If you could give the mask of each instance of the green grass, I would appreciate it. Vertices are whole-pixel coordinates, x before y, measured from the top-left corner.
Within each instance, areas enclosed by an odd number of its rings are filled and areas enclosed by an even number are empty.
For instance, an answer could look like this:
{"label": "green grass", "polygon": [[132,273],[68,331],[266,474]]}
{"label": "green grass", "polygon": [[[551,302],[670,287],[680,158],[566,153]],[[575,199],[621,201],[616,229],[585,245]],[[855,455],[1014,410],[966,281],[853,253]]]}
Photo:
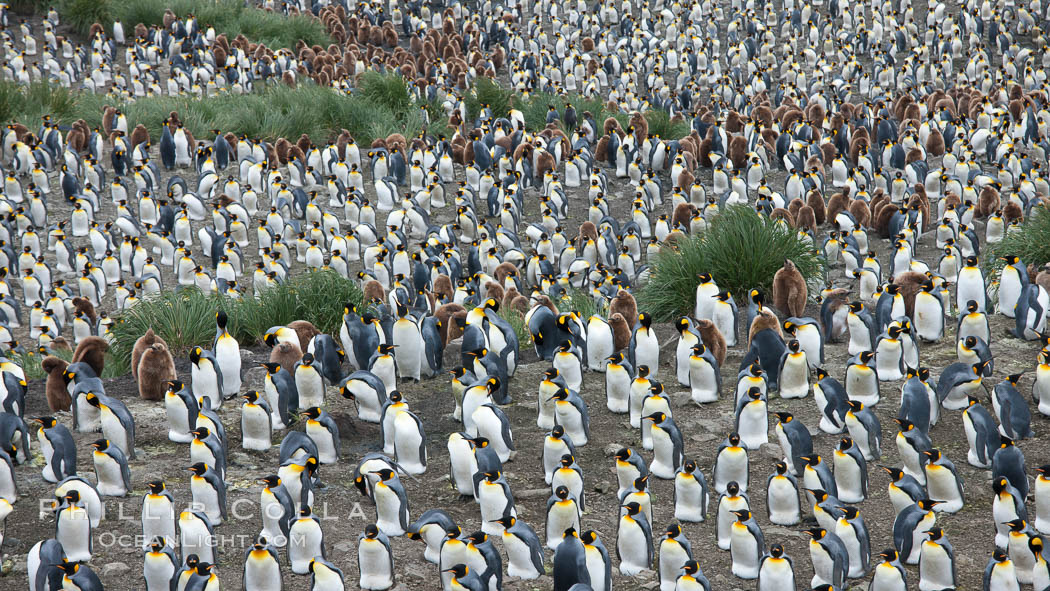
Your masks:
{"label": "green grass", "polygon": [[492,112],[494,118],[506,117],[509,113],[514,92],[504,87],[490,78],[482,77],[475,80],[473,88],[466,95],[465,99],[468,116],[471,121],[477,118],[483,106],[488,105]]}
{"label": "green grass", "polygon": [[161,292],[145,299],[115,318],[111,351],[114,357],[126,365],[136,340],[150,328],[167,342],[174,356],[184,355],[194,346],[210,347],[215,334],[215,313],[221,309],[227,312],[229,320],[228,329],[242,344],[249,345],[258,342],[270,327],[307,319],[323,332],[337,335],[346,303],[359,304],[363,296],[354,282],[328,270],[307,272],[288,279],[285,283],[266,291],[257,298],[246,296],[239,300],[200,291],[194,288]]}
{"label": "green grass", "polygon": [[728,290],[737,298],[742,298],[749,289],[756,287],[770,291],[774,275],[786,259],[791,259],[808,282],[823,277],[825,264],[822,258],[793,231],[775,223],[746,206],[729,206],[712,221],[707,231],[680,243],[678,250],[665,246],[653,263],[650,279],[639,295],[639,309],[649,312],[658,320],[668,320],[694,311],[697,274],[710,272],[721,289]]}
{"label": "green grass", "polygon": [[583,289],[574,288],[567,291],[566,296],[560,301],[554,303],[562,313],[577,312],[584,323],[592,316],[596,314],[605,317],[608,306],[595,301],[593,297]]}
{"label": "green grass", "polygon": [[[49,355],[39,353],[41,352],[28,350],[23,353],[9,353],[8,358],[22,368],[27,380],[45,379],[47,375],[44,371],[41,366],[43,359]],[[68,362],[72,360],[73,353],[70,351],[59,350],[49,354],[60,358]]]}
{"label": "green grass", "polygon": [[1020,231],[1007,232],[1000,243],[987,245],[985,251],[982,255],[982,263],[987,270],[997,275],[1004,265],[1004,261],[1000,257],[1013,255],[1018,256],[1025,265],[1034,265],[1038,267],[1050,262],[1050,211],[1044,206],[1040,206],[1033,209],[1031,213],[1021,225]]}
{"label": "green grass", "polygon": [[532,337],[524,320],[524,315],[516,310],[507,308],[499,310],[499,315],[507,321],[514,330],[518,339],[520,347],[532,344]]}
{"label": "green grass", "polygon": [[[109,30],[113,20],[120,19],[129,33],[137,22],[148,26],[162,25],[164,12],[169,9],[181,19],[192,12],[203,29],[211,24],[219,34],[226,34],[230,40],[242,34],[254,43],[262,43],[272,48],[294,48],[297,41],[301,39],[310,45],[326,46],[333,42],[320,21],[310,16],[286,16],[278,12],[270,12],[246,5],[240,0],[138,0],[123,2],[116,2],[112,0],[64,0],[75,4],[84,3],[107,7],[108,18],[100,22]],[[86,27],[76,26],[82,33],[90,27],[90,21]],[[60,8],[60,13],[64,19],[66,15]]]}
{"label": "green grass", "polygon": [[[70,26],[81,33],[86,34],[94,23],[100,23],[108,28],[112,25],[114,11],[121,4],[110,0],[56,0],[55,5],[60,17],[60,22]],[[163,8],[159,14],[163,15]],[[133,4],[133,1],[126,4]]]}
{"label": "green grass", "polygon": [[18,121],[24,124],[36,134],[44,115],[50,115],[62,121],[75,120],[81,95],[74,91],[58,86],[53,86],[43,82],[34,82],[27,86],[23,86],[11,81],[0,81],[0,122]]}

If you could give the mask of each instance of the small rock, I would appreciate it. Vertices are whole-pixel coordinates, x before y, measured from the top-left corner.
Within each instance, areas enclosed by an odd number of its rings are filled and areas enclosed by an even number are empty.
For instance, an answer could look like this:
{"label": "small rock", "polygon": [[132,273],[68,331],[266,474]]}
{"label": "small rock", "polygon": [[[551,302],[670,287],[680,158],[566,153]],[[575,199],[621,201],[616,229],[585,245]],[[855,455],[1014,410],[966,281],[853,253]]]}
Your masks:
{"label": "small rock", "polygon": [[353,542],[347,540],[335,544],[334,548],[337,553],[349,553],[353,551],[355,546]]}
{"label": "small rock", "polygon": [[725,422],[717,419],[708,419],[700,418],[695,421],[695,425],[707,431],[720,434],[725,432]]}
{"label": "small rock", "polygon": [[515,493],[515,497],[520,499],[541,498],[549,497],[551,493],[550,489],[529,489]]}
{"label": "small rock", "polygon": [[761,446],[762,453],[769,457],[776,459],[780,459],[784,457],[783,451],[780,445],[776,443],[769,443]]}
{"label": "small rock", "polygon": [[611,443],[606,445],[604,449],[605,454],[611,456],[621,449],[623,446],[618,443]]}
{"label": "small rock", "polygon": [[117,576],[130,571],[130,566],[121,562],[111,562],[104,565],[101,570],[101,577],[110,577]]}
{"label": "small rock", "polygon": [[604,494],[610,491],[612,487],[610,481],[604,480],[595,485],[595,491],[601,494]]}

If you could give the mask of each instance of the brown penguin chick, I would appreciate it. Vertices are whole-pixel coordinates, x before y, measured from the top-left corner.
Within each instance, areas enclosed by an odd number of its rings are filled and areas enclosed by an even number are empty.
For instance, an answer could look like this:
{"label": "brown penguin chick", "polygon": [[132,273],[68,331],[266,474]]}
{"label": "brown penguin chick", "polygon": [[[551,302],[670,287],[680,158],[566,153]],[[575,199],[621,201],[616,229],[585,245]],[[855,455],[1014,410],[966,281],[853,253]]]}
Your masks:
{"label": "brown penguin chick", "polygon": [[177,378],[173,357],[165,344],[158,342],[144,350],[139,362],[138,375],[138,380],[139,395],[142,400],[159,401],[163,399],[169,382]]}
{"label": "brown penguin chick", "polygon": [[690,166],[686,166],[679,174],[675,182],[674,186],[683,189],[689,189],[695,181],[695,175],[689,170]]}
{"label": "brown penguin chick", "polygon": [[447,339],[446,345],[463,335],[465,323],[467,316],[467,310],[459,310],[451,315],[447,329],[446,339]]}
{"label": "brown penguin chick", "polygon": [[73,350],[68,341],[63,336],[58,336],[51,341],[47,346],[47,349],[52,353],[59,351],[67,352],[72,354]]}
{"label": "brown penguin chick", "polygon": [[[521,295],[513,285],[505,290],[503,298],[501,302],[501,309],[508,310],[512,308],[512,305],[515,299]],[[527,304],[526,306],[526,312],[528,309]]]}
{"label": "brown penguin chick", "polygon": [[945,152],[945,143],[943,135],[935,126],[931,125],[930,128],[930,132],[927,138],[926,145],[928,156],[943,156]]}
{"label": "brown penguin chick", "polygon": [[291,372],[302,357],[303,355],[301,348],[293,342],[285,341],[272,348],[269,357],[269,362],[278,364],[283,368]]}
{"label": "brown penguin chick", "polygon": [[816,236],[816,229],[817,225],[813,208],[808,205],[804,205],[798,209],[798,212],[795,217],[796,219],[795,227],[808,230],[812,235]]}
{"label": "brown penguin chick", "polygon": [[674,210],[671,221],[671,227],[673,228],[681,226],[687,228],[689,227],[691,219],[697,210],[696,206],[691,203],[685,202],[678,204]]}
{"label": "brown penguin chick", "polygon": [[92,303],[86,299],[80,296],[72,298],[72,303],[74,307],[73,317],[78,312],[82,312],[90,325],[94,326],[97,322],[97,317],[95,309]]}
{"label": "brown penguin chick", "polygon": [[637,304],[633,294],[621,288],[616,295],[611,301],[609,307],[609,312],[610,316],[615,313],[621,314],[626,319],[630,319],[631,326],[638,318]]}
{"label": "brown penguin chick", "polygon": [[1036,274],[1034,282],[1038,285],[1042,287],[1050,293],[1050,271],[1045,270],[1041,270]]}
{"label": "brown penguin chick", "polygon": [[753,121],[759,124],[764,128],[771,127],[773,122],[773,112],[767,103],[757,106],[751,112],[750,117]]}
{"label": "brown penguin chick", "polygon": [[599,162],[608,162],[609,160],[608,153],[609,135],[603,135],[598,141],[595,151],[595,160]]}
{"label": "brown penguin chick", "polygon": [[1008,201],[1002,210],[1005,224],[1009,224],[1015,220],[1024,220],[1024,213],[1020,206],[1015,201]]}
{"label": "brown penguin chick", "polygon": [[798,211],[806,204],[800,198],[796,197],[789,203],[787,209],[792,215],[792,216],[797,218]]}
{"label": "brown penguin chick", "polygon": [[924,193],[915,192],[909,200],[909,209],[917,209],[922,212],[923,226],[920,230],[921,232],[925,232],[930,226],[932,222],[930,215],[930,204],[928,198]]}
{"label": "brown penguin chick", "polygon": [[72,357],[72,363],[83,362],[90,366],[95,372],[97,376],[101,376],[105,365],[105,354],[109,348],[109,344],[104,338],[96,336],[87,336],[78,345]]}
{"label": "brown penguin chick", "polygon": [[70,409],[72,401],[63,375],[68,365],[66,361],[58,357],[48,356],[41,361],[41,367],[47,375],[45,390],[45,395],[50,411],[65,411]]}
{"label": "brown penguin chick", "polygon": [[133,376],[137,381],[138,375],[138,365],[143,352],[157,342],[168,346],[162,338],[155,334],[151,327],[140,337],[136,341],[133,347],[131,358],[131,371]]}
{"label": "brown penguin chick", "polygon": [[647,120],[641,112],[636,111],[631,114],[629,122],[629,126],[633,127],[636,141],[636,146],[641,146],[642,144],[649,135],[649,125]]}
{"label": "brown penguin chick", "polygon": [[286,325],[296,332],[298,337],[301,351],[306,351],[308,345],[314,337],[321,334],[321,331],[316,328],[311,322],[304,320],[297,320]]}
{"label": "brown penguin chick", "polygon": [[826,220],[826,204],[820,192],[814,189],[809,192],[806,203],[814,212],[814,218],[817,225],[823,225]]}
{"label": "brown penguin chick", "polygon": [[440,323],[439,330],[446,346],[450,341],[450,328],[453,324],[452,317],[459,312],[466,312],[466,310],[461,304],[450,302],[440,306],[435,310],[434,315]]}
{"label": "brown penguin chick", "polygon": [[510,309],[511,309],[519,313],[523,316],[528,313],[530,307],[530,303],[528,298],[522,295],[517,295],[510,303]]}
{"label": "brown penguin chick", "polygon": [[983,186],[979,195],[975,213],[978,218],[986,218],[1000,207],[1000,195],[998,189],[991,184]]}
{"label": "brown penguin chick", "polygon": [[535,306],[543,306],[547,308],[557,317],[561,313],[553,303],[549,296],[545,294],[534,296],[530,309]]}
{"label": "brown penguin chick", "polygon": [[881,237],[887,239],[890,237],[889,233],[890,223],[895,213],[900,212],[907,212],[906,208],[900,208],[891,204],[887,204],[880,208],[878,213],[873,222],[873,230]]}
{"label": "brown penguin chick", "polygon": [[486,295],[486,299],[492,299],[501,304],[505,296],[505,291],[501,285],[494,281],[489,281],[485,283]]}
{"label": "brown penguin chick", "polygon": [[747,140],[741,135],[735,135],[730,137],[728,151],[728,159],[734,164],[735,168],[739,170],[744,168],[746,163],[747,147]]}
{"label": "brown penguin chick", "polygon": [[593,240],[597,242],[598,238],[598,234],[596,226],[592,221],[585,221],[580,225],[576,239],[576,248],[581,250],[588,240]]}
{"label": "brown penguin chick", "polygon": [[710,319],[700,319],[696,321],[696,327],[703,343],[712,353],[721,368],[724,363],[727,351],[726,341],[724,336],[716,325]]}
{"label": "brown penguin chick", "polygon": [[867,203],[862,200],[858,199],[852,201],[849,207],[849,211],[861,228],[868,228],[871,220],[871,212]]}
{"label": "brown penguin chick", "polygon": [[754,318],[749,329],[748,338],[749,347],[754,336],[763,330],[770,329],[774,331],[782,338],[781,324],[777,316],[768,306],[764,306],[758,314]]}
{"label": "brown penguin chick", "polygon": [[923,160],[923,152],[917,148],[912,148],[907,152],[905,162],[906,165],[916,161]]}
{"label": "brown penguin chick", "polygon": [[553,155],[545,150],[542,150],[536,158],[536,166],[535,173],[537,178],[541,178],[548,172],[554,172],[556,167],[556,163]]}
{"label": "brown penguin chick", "polygon": [[773,295],[774,305],[780,312],[789,316],[800,317],[804,315],[808,291],[806,283],[801,273],[790,259],[785,259],[782,268],[776,272],[773,281]]}
{"label": "brown penguin chick", "polygon": [[380,301],[386,301],[386,293],[382,284],[376,280],[369,280],[363,285],[362,290],[365,302]]}
{"label": "brown penguin chick", "polygon": [[624,349],[629,345],[632,331],[630,326],[624,317],[619,313],[614,313],[609,316],[608,322],[613,336],[614,351],[619,351]]}
{"label": "brown penguin chick", "polygon": [[710,138],[706,138],[701,141],[698,153],[697,163],[699,167],[710,168],[714,165],[710,158],[710,154],[713,148],[713,140]]}
{"label": "brown penguin chick", "polygon": [[833,224],[837,215],[843,211],[848,210],[850,203],[850,199],[847,192],[840,192],[834,194],[828,201],[826,215],[826,221]]}
{"label": "brown penguin chick", "polygon": [[906,314],[911,318],[913,314],[915,298],[917,293],[921,290],[921,285],[928,279],[925,275],[921,273],[913,271],[906,271],[896,275],[893,279],[893,283],[897,285],[904,302]]}
{"label": "brown penguin chick", "polygon": [[137,146],[144,142],[148,145],[150,141],[149,133],[145,126],[141,124],[137,124],[130,134],[131,146]]}
{"label": "brown penguin chick", "polygon": [[780,208],[774,208],[769,215],[769,219],[772,220],[784,219],[792,228],[796,227],[795,218],[788,209]]}
{"label": "brown penguin chick", "polygon": [[505,286],[507,278],[515,276],[518,272],[518,268],[513,263],[505,262],[500,264],[494,269],[493,276],[499,284],[501,286]]}
{"label": "brown penguin chick", "polygon": [[433,291],[438,297],[439,301],[452,302],[454,295],[454,289],[450,278],[444,274],[439,274],[434,282]]}

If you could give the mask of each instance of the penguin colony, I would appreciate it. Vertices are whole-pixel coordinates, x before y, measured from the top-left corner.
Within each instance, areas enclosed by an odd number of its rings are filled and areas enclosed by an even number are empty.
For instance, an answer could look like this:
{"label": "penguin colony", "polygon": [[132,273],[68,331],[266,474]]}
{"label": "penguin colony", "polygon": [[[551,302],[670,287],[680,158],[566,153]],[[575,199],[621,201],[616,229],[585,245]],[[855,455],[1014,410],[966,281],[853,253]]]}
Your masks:
{"label": "penguin colony", "polygon": [[[413,92],[443,104],[457,130],[453,137],[379,138],[365,148],[344,132],[331,143],[264,141],[215,131],[213,140],[195,140],[174,111],[163,123],[157,149],[144,125],[109,107],[99,130],[45,119],[36,131],[13,123],[0,132],[4,181],[0,230],[0,339],[12,353],[46,354],[76,347],[72,362],[46,357],[47,385],[29,384],[12,356],[0,359],[0,521],[39,509],[19,490],[53,491],[54,536],[33,542],[25,557],[29,589],[100,591],[99,536],[114,527],[101,508],[110,497],[141,499],[141,583],[106,580],[110,587],[212,591],[239,577],[245,590],[395,588],[395,573],[424,570],[419,588],[477,591],[540,585],[560,591],[604,590],[656,580],[662,591],[728,588],[930,590],[979,585],[991,591],[1050,587],[1042,535],[1050,532],[1050,468],[1021,450],[1038,444],[1039,415],[1050,415],[1050,340],[1045,329],[1050,274],[1006,252],[998,279],[985,277],[981,254],[1045,205],[1048,113],[1042,2],[913,5],[909,2],[780,3],[485,3],[477,7],[322,2],[315,10],[338,44],[275,51],[168,12],[163,28],[96,27],[83,45],[58,34],[59,14],[32,25],[0,6],[7,80],[41,80],[120,98],[248,92],[272,81],[295,85],[299,77],[349,92],[364,69],[396,70],[412,81]],[[135,344],[131,370],[143,403],[108,396],[101,378],[112,316],[153,293],[178,286],[250,298],[302,270],[322,267],[359,281],[368,301],[347,307],[339,334],[328,335],[301,321],[271,329],[264,339],[271,351],[258,389],[248,388],[239,345],[219,311],[214,339],[193,348],[181,376],[165,341],[150,331]],[[703,230],[720,210],[739,202],[810,241],[830,263],[832,283],[812,293],[790,259],[774,277],[772,293],[729,294],[706,272],[697,277],[692,313],[666,330],[634,299],[655,253]],[[521,111],[469,120],[463,100],[475,76],[502,76],[522,96],[538,91],[604,98],[630,125],[551,105],[544,130],[527,133]],[[232,529],[230,471],[239,439],[243,453],[278,460],[257,476],[252,542],[236,557],[208,542]],[[348,552],[335,552],[320,508],[334,481],[351,481],[374,516],[350,524],[361,534]],[[142,438],[170,439],[184,459],[182,478],[155,479]],[[691,130],[677,140],[651,135],[641,110],[666,109]],[[445,396],[456,428],[426,434],[440,420],[411,410],[431,396]],[[347,444],[334,414],[379,426],[376,441]],[[582,289],[609,311],[587,318],[561,309],[571,289]],[[414,482],[446,478],[461,499],[438,508]],[[135,412],[162,406],[168,433],[137,433]],[[719,436],[706,439],[697,418],[710,409],[734,417]],[[524,346],[500,310],[520,311],[533,344]],[[987,538],[984,577],[973,575],[976,538]],[[514,492],[538,488],[547,504],[516,503]],[[615,485],[618,512],[593,509]],[[603,462],[581,462],[589,448],[608,444]],[[727,575],[705,576],[721,568],[715,547],[730,559]],[[952,537],[970,558],[957,566]],[[951,445],[950,432],[965,433],[966,448]],[[592,418],[622,430],[591,429]]]}

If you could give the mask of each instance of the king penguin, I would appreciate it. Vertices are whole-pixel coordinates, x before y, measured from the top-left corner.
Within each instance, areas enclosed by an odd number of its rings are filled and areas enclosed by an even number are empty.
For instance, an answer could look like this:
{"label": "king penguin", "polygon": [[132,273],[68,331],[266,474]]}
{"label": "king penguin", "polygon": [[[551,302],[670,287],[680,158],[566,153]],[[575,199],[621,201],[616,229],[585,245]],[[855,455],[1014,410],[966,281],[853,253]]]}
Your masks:
{"label": "king penguin", "polygon": [[759,568],[757,587],[758,591],[796,591],[795,575],[791,558],[787,556],[781,544],[772,544],[763,559]]}
{"label": "king penguin", "polygon": [[388,537],[379,531],[378,527],[374,524],[368,524],[358,538],[358,563],[360,575],[359,584],[361,589],[373,591],[383,591],[392,587],[395,582],[393,555]]}
{"label": "king penguin", "polygon": [[265,537],[260,537],[245,551],[244,558],[242,577],[244,591],[280,591],[282,587],[282,581],[281,570],[277,550],[269,544]]}
{"label": "king penguin", "polygon": [[[229,398],[239,393],[241,388],[241,356],[238,342],[228,331],[228,317],[225,311],[221,310],[216,313],[216,333],[213,343],[213,347],[216,363],[222,375],[222,398]],[[217,408],[217,404],[212,406]]]}
{"label": "king penguin", "polygon": [[130,479],[130,473],[124,453],[118,447],[110,445],[108,439],[101,439],[92,443],[93,451],[92,455],[97,482],[96,487],[100,495],[107,496],[124,497],[131,488]]}

